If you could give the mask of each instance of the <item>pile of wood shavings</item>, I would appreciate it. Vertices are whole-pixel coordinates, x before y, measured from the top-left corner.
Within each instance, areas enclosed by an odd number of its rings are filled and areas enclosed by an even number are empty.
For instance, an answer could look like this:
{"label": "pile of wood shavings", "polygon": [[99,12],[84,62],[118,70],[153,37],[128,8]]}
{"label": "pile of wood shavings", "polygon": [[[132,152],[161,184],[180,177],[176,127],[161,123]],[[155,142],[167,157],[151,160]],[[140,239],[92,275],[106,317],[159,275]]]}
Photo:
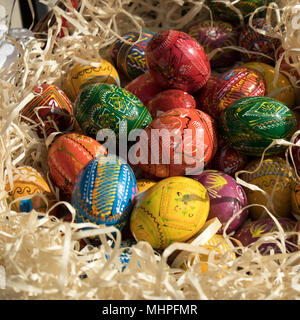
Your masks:
{"label": "pile of wood shavings", "polygon": [[[0,289],[0,299],[221,299],[300,299],[300,251],[289,254],[285,252],[284,239],[290,237],[292,233],[285,234],[280,231],[264,236],[254,245],[248,248],[238,246],[225,234],[225,240],[238,257],[233,261],[229,254],[216,258],[216,253],[200,246],[196,248],[187,244],[173,244],[162,253],[156,253],[148,243],[140,242],[130,248],[131,255],[129,263],[125,267],[119,260],[121,235],[116,229],[92,225],[63,222],[49,215],[53,207],[45,214],[35,212],[21,213],[11,211],[6,201],[7,193],[5,189],[6,182],[12,182],[13,169],[22,165],[30,165],[46,173],[48,172],[46,161],[49,142],[38,138],[30,126],[19,121],[18,112],[30,98],[32,87],[38,83],[47,82],[62,87],[64,77],[74,63],[92,59],[108,58],[107,54],[110,46],[119,35],[129,30],[145,27],[156,31],[162,29],[183,27],[196,17],[209,14],[204,1],[184,1],[176,0],[160,1],[82,0],[79,12],[75,11],[68,0],[63,0],[69,12],[65,12],[51,1],[39,1],[50,6],[57,20],[48,30],[47,37],[34,39],[29,42],[25,50],[19,47],[21,54],[19,60],[7,69],[0,71],[1,86],[0,97],[0,263],[5,269],[5,289]],[[290,20],[294,5],[300,4],[299,0],[281,4],[282,9],[278,11],[278,24],[282,25],[280,36],[288,53],[296,56],[300,41],[297,30],[291,30]],[[187,261],[187,271],[171,268],[167,263],[168,257],[176,250],[180,249],[192,252],[196,255],[195,259]],[[260,243],[275,242],[282,250],[281,254],[262,256],[257,249]],[[103,245],[99,248],[87,246],[81,249],[79,240],[88,235],[100,235]],[[72,33],[62,38],[57,38],[62,22],[63,15],[72,26]],[[206,273],[201,272],[201,261],[198,257],[197,253],[208,254],[208,269]],[[65,205],[75,217],[74,209],[67,203],[57,203]],[[117,235],[113,249],[111,245],[113,232]],[[89,227],[93,230],[78,231],[84,227]],[[300,63],[293,65],[300,72]],[[53,189],[59,202],[59,194]],[[288,40],[292,35],[294,40]]]}

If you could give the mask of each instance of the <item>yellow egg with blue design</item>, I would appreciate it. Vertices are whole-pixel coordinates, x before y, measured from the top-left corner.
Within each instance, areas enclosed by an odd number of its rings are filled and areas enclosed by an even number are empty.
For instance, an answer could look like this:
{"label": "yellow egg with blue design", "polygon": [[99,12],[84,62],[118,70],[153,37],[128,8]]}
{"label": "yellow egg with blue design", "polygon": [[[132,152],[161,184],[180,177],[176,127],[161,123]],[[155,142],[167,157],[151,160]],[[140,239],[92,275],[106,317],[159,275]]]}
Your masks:
{"label": "yellow egg with blue design", "polygon": [[209,199],[207,191],[202,184],[190,178],[184,177],[169,177],[158,182],[149,189],[145,191],[137,201],[131,214],[130,221],[130,230],[137,241],[147,241],[155,249],[164,249],[174,242],[183,242],[188,240],[199,231],[206,221],[209,211]]}
{"label": "yellow egg with blue design", "polygon": [[127,163],[119,157],[113,155],[103,156],[101,155],[96,157],[87,164],[76,178],[75,185],[72,196],[72,204],[76,210],[76,222],[80,223],[89,222],[94,223],[98,225],[113,226],[120,230],[125,226],[128,220],[135,198],[137,194],[136,181],[133,171]]}

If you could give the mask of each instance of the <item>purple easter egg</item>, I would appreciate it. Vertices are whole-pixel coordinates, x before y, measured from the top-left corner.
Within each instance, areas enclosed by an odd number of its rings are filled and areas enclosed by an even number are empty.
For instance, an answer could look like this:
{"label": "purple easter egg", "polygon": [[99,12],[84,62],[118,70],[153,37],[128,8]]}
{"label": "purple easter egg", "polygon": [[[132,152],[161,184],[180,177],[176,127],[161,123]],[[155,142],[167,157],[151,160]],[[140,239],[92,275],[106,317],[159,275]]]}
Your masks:
{"label": "purple easter egg", "polygon": [[[230,218],[236,213],[248,204],[246,195],[242,187],[238,184],[234,178],[222,172],[215,170],[205,170],[199,175],[193,177],[202,184],[207,189],[210,200],[210,210],[208,218],[209,219],[216,217],[221,221],[222,227],[218,233],[223,233],[224,228]],[[245,209],[234,219],[226,229],[226,233],[228,234],[236,230],[244,223],[248,216],[248,210]]]}
{"label": "purple easter egg", "polygon": [[[234,238],[240,241],[242,245],[246,247],[255,242],[260,238],[267,233],[278,231],[278,229],[272,217],[251,222],[244,225],[235,232]],[[261,254],[265,255],[269,254],[271,249],[274,249],[275,254],[279,254],[281,251],[279,247],[273,242],[261,244],[258,249]],[[277,218],[278,221],[285,232],[294,231],[296,226],[296,221],[288,218]],[[297,243],[297,236],[291,236],[286,243],[286,248],[288,252],[293,252],[297,250],[295,246],[289,243]]]}

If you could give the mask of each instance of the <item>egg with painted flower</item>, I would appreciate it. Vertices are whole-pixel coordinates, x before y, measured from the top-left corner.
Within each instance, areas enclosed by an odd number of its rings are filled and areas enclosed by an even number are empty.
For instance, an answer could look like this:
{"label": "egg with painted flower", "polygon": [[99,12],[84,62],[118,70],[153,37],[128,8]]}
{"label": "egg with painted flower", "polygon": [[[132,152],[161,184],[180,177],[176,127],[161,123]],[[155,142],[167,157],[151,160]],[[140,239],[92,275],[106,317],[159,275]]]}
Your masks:
{"label": "egg with painted flower", "polygon": [[224,229],[228,222],[237,212],[242,211],[226,228],[226,233],[228,234],[240,227],[244,223],[248,216],[248,209],[242,210],[248,203],[246,194],[242,187],[238,184],[234,178],[222,172],[215,170],[205,170],[200,174],[193,177],[193,178],[202,184],[208,192],[210,201],[210,209],[208,219],[217,218],[222,223],[222,227],[217,233],[223,233]]}
{"label": "egg with painted flower", "polygon": [[127,33],[122,36],[122,40],[118,38],[112,47],[111,52],[112,59],[117,69],[121,71],[130,79],[134,79],[147,71],[146,61],[145,56],[145,50],[147,45],[155,33],[147,30],[142,30],[141,33],[133,31]]}
{"label": "egg with painted flower", "polygon": [[100,225],[113,226],[122,230],[126,224],[133,206],[134,200],[137,194],[136,180],[133,172],[129,165],[124,162],[121,158],[111,155],[106,156],[97,156],[88,163],[79,174],[76,179],[72,197],[72,204],[76,210],[76,220],[78,223],[85,222],[90,222]]}
{"label": "egg with painted flower", "polygon": [[138,98],[130,92],[123,88],[112,84],[95,84],[87,87],[81,91],[76,100],[74,110],[75,117],[79,125],[86,134],[94,138],[99,130],[104,129],[111,129],[118,137],[120,133],[126,134],[135,129],[142,129],[151,123],[152,118],[148,110]]}
{"label": "egg with painted flower", "polygon": [[120,86],[120,79],[118,73],[114,67],[109,61],[103,59],[100,61],[93,61],[89,64],[75,64],[73,68],[68,72],[64,85],[65,91],[69,98],[73,101],[75,100],[81,90],[91,84],[97,83],[101,83],[114,84]]}
{"label": "egg with painted flower", "polygon": [[192,179],[185,177],[171,177],[160,181],[146,191],[138,200],[132,212],[130,219],[130,228],[133,235],[137,241],[148,241],[154,249],[164,249],[172,243],[177,241],[181,242],[186,241],[198,232],[204,224],[207,218],[209,210],[209,200],[207,192],[203,185]]}
{"label": "egg with painted flower", "polygon": [[191,94],[196,92],[203,87],[208,80],[211,72],[210,63],[206,54],[202,46],[194,39],[187,34],[183,32],[175,30],[166,30],[155,34],[146,47],[146,61],[150,74],[161,87],[165,89],[179,89],[187,92]]}

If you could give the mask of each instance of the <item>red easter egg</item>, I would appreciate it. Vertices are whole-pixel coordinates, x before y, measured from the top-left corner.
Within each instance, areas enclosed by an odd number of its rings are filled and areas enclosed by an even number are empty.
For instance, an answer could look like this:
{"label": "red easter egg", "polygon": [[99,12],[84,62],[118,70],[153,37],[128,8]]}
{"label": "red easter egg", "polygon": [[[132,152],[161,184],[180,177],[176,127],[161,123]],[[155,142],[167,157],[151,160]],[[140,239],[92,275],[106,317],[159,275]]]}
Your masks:
{"label": "red easter egg", "polygon": [[[140,167],[147,173],[153,176],[163,178],[171,176],[193,175],[202,172],[204,166],[211,160],[215,153],[217,148],[217,140],[216,123],[208,114],[196,109],[178,108],[170,110],[159,115],[150,125],[146,130],[146,135],[141,136],[137,154],[140,161]],[[169,135],[169,139],[165,138]]]}
{"label": "red easter egg", "polygon": [[177,108],[196,108],[196,102],[193,96],[181,90],[175,89],[169,89],[159,93],[153,98],[148,102],[147,108],[153,118],[166,111]]}
{"label": "red easter egg", "polygon": [[194,93],[204,86],[209,79],[211,70],[208,58],[203,48],[195,39],[183,32],[172,30],[168,30],[157,33],[153,36],[146,48],[146,62],[150,73],[160,86],[166,89],[179,89],[190,93]]}
{"label": "red easter egg", "polygon": [[248,161],[248,157],[245,155],[239,152],[227,144],[225,144],[221,146],[220,145],[211,163],[211,167],[215,169],[223,172],[233,177],[235,173],[243,169],[246,165]]}
{"label": "red easter egg", "polygon": [[218,86],[215,100],[216,104],[211,106],[211,111],[207,110],[207,113],[218,119],[224,109],[225,110],[229,105],[238,100],[244,97],[259,96],[264,96],[266,91],[266,86],[262,74],[256,70],[243,67],[238,67],[230,70],[224,73],[218,82]]}
{"label": "red easter egg", "polygon": [[56,139],[51,146],[48,153],[48,164],[51,177],[55,184],[63,191],[66,196],[70,197],[72,194],[73,188],[76,178],[83,167],[96,156],[100,154],[106,154],[107,152],[103,146],[95,140],[87,136],[75,133],[69,133],[61,136]]}
{"label": "red easter egg", "polygon": [[150,75],[148,71],[133,80],[128,84],[125,87],[125,89],[132,93],[141,100],[143,104],[147,106],[149,101],[157,94],[161,91],[162,91],[162,89],[157,83]]}
{"label": "red easter egg", "polygon": [[214,108],[217,106],[217,96],[216,94],[218,89],[220,76],[213,74],[212,73],[208,81],[205,85],[199,92],[200,93],[195,97],[197,108],[209,114],[214,114],[215,112]]}
{"label": "red easter egg", "polygon": [[[33,88],[34,98],[22,109],[21,114],[23,116],[30,119],[39,124],[37,131],[40,137],[44,137],[44,129],[47,136],[54,132],[67,130],[73,122],[72,113],[73,115],[73,109],[71,103],[69,99],[62,90],[55,86],[51,84],[40,84],[42,85],[37,85]],[[40,118],[44,124],[44,127],[40,120]]]}

